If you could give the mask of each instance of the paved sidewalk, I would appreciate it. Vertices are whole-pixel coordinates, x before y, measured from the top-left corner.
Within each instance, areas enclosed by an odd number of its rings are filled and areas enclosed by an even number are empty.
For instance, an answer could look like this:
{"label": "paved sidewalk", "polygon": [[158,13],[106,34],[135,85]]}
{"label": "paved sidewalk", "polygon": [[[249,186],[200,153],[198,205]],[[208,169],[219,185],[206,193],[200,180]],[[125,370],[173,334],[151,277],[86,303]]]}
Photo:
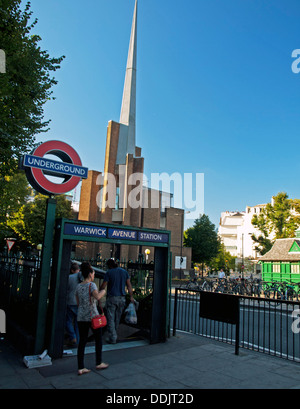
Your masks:
{"label": "paved sidewalk", "polygon": [[17,352],[4,340],[0,340],[0,389],[102,389],[111,390],[111,396],[117,389],[144,389],[149,390],[176,389],[177,394],[185,389],[300,389],[300,364],[252,351],[241,349],[238,357],[234,353],[234,346],[193,335],[178,332],[176,336],[168,339],[166,343],[151,345],[147,344],[121,344],[105,346],[102,359],[110,364],[108,369],[101,371],[96,371],[94,367],[94,353],[86,354],[85,367],[92,369],[91,373],[81,376],[77,376],[77,363],[76,356],[69,356],[52,361],[52,365],[36,369],[29,369],[23,364],[21,355]]}

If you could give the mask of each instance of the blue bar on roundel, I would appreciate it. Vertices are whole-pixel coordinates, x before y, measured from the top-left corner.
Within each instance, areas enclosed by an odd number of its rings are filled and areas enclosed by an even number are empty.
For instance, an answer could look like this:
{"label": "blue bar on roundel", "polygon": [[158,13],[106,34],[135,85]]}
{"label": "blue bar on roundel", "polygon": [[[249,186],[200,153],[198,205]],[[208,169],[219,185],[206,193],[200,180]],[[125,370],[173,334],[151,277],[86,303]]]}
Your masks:
{"label": "blue bar on roundel", "polygon": [[27,167],[36,168],[56,174],[61,175],[59,174],[64,174],[72,176],[78,176],[85,179],[88,177],[88,168],[87,168],[69,163],[62,162],[33,155],[24,154],[23,166]]}

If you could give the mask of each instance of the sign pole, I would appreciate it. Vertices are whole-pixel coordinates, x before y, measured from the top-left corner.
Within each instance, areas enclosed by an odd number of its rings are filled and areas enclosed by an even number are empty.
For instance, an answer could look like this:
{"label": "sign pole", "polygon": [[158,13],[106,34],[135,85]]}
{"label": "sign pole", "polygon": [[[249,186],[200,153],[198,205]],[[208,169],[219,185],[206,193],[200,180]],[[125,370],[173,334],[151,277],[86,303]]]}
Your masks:
{"label": "sign pole", "polygon": [[47,205],[45,223],[44,238],[42,250],[39,293],[37,313],[36,338],[35,341],[35,353],[37,354],[41,353],[44,347],[46,327],[46,323],[48,299],[49,277],[50,279],[51,263],[53,240],[53,236],[55,221],[56,199],[49,197],[47,200]]}

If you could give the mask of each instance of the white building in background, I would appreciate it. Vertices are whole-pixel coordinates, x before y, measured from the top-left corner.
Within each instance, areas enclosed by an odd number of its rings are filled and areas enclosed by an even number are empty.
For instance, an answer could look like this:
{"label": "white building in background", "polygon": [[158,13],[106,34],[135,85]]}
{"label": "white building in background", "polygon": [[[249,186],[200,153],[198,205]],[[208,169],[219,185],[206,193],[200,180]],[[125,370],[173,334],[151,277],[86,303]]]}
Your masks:
{"label": "white building in background", "polygon": [[225,250],[229,252],[233,256],[238,257],[238,230],[243,224],[244,220],[245,212],[231,211],[221,212],[220,224],[219,227],[218,234],[221,240],[225,247]]}
{"label": "white building in background", "polygon": [[263,205],[247,206],[245,211],[240,212],[238,211],[227,211],[221,213],[220,223],[218,233],[227,251],[233,256],[239,258],[246,258],[257,259],[258,254],[255,250],[255,245],[251,237],[252,234],[259,235],[259,231],[251,224],[252,217],[256,214],[258,215],[267,204],[261,204]]}

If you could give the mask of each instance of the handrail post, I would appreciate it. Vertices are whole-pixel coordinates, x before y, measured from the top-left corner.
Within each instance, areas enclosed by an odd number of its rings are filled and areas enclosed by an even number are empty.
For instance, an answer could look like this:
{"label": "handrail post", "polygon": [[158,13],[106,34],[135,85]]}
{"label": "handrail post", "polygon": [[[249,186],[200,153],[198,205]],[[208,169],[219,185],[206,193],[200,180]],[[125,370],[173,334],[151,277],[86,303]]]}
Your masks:
{"label": "handrail post", "polygon": [[178,293],[178,289],[176,286],[175,291],[174,308],[173,326],[173,336],[177,335],[176,334],[177,315],[177,307]]}
{"label": "handrail post", "polygon": [[236,333],[235,350],[235,355],[239,355],[239,339],[240,321],[240,297],[238,297],[238,306],[236,326]]}

